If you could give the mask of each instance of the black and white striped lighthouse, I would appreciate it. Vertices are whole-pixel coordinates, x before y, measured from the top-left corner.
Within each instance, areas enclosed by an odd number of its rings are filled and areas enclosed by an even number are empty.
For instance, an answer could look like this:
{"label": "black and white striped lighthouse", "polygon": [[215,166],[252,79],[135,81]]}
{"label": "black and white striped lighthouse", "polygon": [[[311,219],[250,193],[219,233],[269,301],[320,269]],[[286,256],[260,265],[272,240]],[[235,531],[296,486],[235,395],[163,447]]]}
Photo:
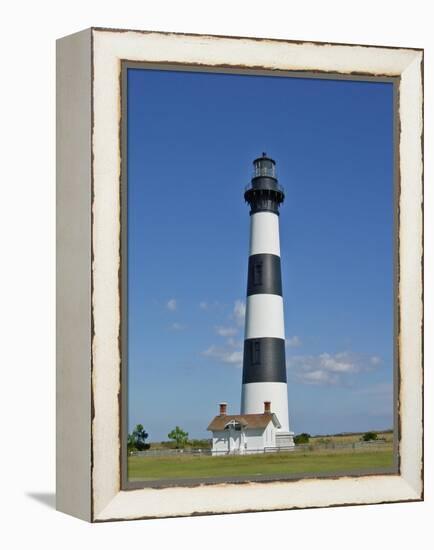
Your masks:
{"label": "black and white striped lighthouse", "polygon": [[251,183],[246,189],[244,197],[250,208],[250,249],[249,253],[242,387],[241,414],[263,413],[264,402],[271,402],[271,409],[276,415],[281,425],[276,442],[278,447],[295,445],[289,426],[286,366],[285,359],[285,338],[281,271],[279,225],[279,208],[285,197],[283,188],[279,185],[276,177],[275,162],[265,154],[253,161],[254,171]]}

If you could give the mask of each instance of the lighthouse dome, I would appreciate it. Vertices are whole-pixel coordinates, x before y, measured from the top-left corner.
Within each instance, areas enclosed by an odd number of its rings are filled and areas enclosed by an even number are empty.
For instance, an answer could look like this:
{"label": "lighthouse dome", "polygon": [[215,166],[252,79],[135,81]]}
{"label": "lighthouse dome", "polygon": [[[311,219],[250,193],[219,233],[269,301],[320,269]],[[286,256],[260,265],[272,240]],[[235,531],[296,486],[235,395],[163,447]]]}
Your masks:
{"label": "lighthouse dome", "polygon": [[257,158],[253,161],[253,174],[250,185],[246,187],[244,197],[251,207],[251,214],[260,211],[268,211],[278,214],[279,206],[284,200],[284,190],[278,183],[276,175],[276,162],[265,153],[262,153],[262,156]]}

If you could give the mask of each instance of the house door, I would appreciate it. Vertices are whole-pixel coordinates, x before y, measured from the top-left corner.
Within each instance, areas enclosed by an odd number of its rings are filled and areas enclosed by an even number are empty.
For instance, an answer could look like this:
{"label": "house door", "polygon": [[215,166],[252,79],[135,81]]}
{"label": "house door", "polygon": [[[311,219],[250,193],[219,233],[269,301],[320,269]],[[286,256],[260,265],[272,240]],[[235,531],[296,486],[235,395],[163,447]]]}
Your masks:
{"label": "house door", "polygon": [[241,448],[241,432],[231,427],[229,435],[229,452],[232,453],[239,453]]}

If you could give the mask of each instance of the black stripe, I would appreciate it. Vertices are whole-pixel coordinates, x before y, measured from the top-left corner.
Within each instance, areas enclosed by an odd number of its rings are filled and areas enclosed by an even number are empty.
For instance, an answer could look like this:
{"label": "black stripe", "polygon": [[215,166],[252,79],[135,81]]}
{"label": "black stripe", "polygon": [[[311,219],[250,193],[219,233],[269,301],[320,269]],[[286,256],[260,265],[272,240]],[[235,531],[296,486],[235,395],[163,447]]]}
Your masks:
{"label": "black stripe", "polygon": [[284,200],[285,195],[282,188],[277,184],[277,180],[275,178],[260,177],[252,179],[252,186],[245,191],[244,196],[245,200],[249,203],[251,208],[250,215],[257,212],[268,211],[279,214],[279,206]]}
{"label": "black stripe", "polygon": [[243,383],[262,382],[287,382],[286,372],[285,351],[285,341],[279,338],[263,337],[265,338],[246,339],[244,343],[243,374]]}
{"label": "black stripe", "polygon": [[247,292],[247,296],[255,294],[272,294],[282,296],[281,269],[280,257],[273,254],[256,254],[249,257],[248,275]]}

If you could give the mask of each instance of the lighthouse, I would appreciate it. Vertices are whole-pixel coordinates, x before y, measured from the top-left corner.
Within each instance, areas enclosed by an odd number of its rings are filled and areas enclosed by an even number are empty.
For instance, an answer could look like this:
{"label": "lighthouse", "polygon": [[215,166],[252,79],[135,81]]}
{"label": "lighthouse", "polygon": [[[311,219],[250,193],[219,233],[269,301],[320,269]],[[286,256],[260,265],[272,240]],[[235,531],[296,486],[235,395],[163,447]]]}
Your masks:
{"label": "lighthouse", "polygon": [[250,208],[250,247],[248,265],[246,309],[241,402],[241,414],[229,414],[226,401],[219,404],[219,414],[214,417],[207,428],[212,434],[212,455],[258,453],[286,449],[290,450],[294,447],[293,434],[289,427],[287,385],[285,354],[285,338],[280,256],[279,221],[279,209],[285,198],[283,189],[278,183],[275,168],[275,161],[265,154],[253,161],[254,171],[251,183],[245,190],[244,197]]}
{"label": "lighthouse", "polygon": [[250,208],[250,246],[248,264],[247,291],[241,402],[241,414],[246,415],[263,413],[264,403],[269,403],[272,412],[278,419],[280,427],[276,430],[275,447],[290,447],[294,445],[292,432],[289,425],[287,383],[285,355],[285,339],[279,229],[279,209],[285,198],[284,189],[279,185],[276,175],[276,162],[264,153],[252,163],[254,168],[251,184],[245,190],[244,197]]}

